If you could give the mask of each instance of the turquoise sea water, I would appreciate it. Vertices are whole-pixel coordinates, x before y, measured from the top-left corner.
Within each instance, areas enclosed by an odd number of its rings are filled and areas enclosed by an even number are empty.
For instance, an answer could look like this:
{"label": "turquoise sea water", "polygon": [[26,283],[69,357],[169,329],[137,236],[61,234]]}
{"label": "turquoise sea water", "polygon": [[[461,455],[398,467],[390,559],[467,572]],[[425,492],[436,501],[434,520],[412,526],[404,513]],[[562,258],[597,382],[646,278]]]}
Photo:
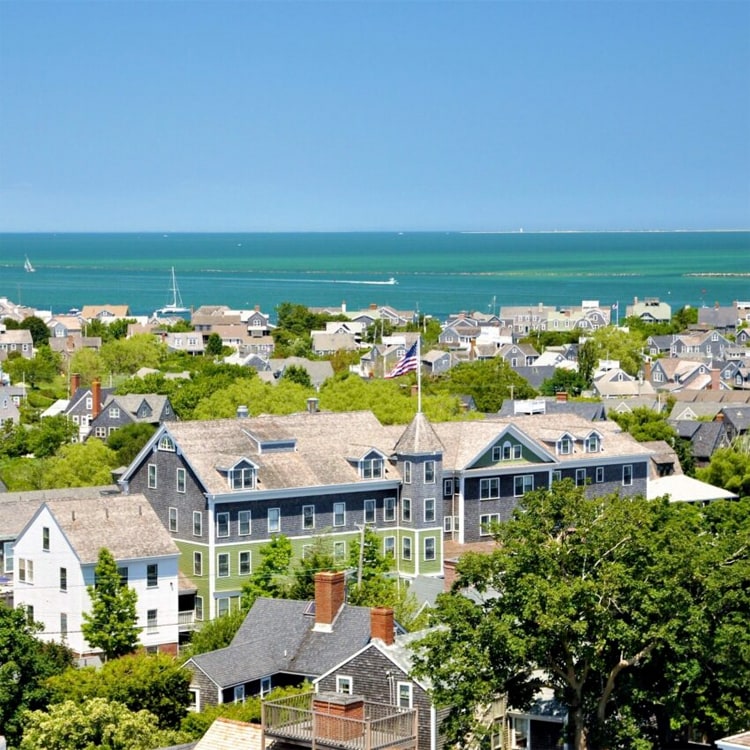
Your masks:
{"label": "turquoise sea water", "polygon": [[[750,232],[549,233],[486,234],[453,232],[435,233],[169,234],[0,234],[0,295],[20,303],[57,312],[89,304],[128,304],[134,314],[146,314],[170,301],[170,270],[173,265],[184,305],[192,308],[204,304],[225,304],[237,309],[257,305],[270,314],[280,302],[289,301],[312,306],[341,305],[343,301],[350,310],[384,303],[406,311],[415,309],[442,318],[456,310],[498,311],[502,305],[548,304],[559,306],[580,304],[585,298],[609,305],[619,301],[621,310],[636,297],[658,297],[674,306],[728,304],[737,299],[750,300]],[[37,271],[26,274],[22,263],[27,254]],[[392,277],[397,285],[378,284]]]}

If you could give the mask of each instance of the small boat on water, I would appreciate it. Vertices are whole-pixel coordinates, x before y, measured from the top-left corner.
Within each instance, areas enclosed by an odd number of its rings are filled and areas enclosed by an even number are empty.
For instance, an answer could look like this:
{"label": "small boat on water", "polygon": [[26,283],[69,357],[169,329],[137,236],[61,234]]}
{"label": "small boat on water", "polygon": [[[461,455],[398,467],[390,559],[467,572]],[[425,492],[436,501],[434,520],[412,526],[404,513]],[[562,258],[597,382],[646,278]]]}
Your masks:
{"label": "small boat on water", "polygon": [[28,257],[29,256],[25,256],[24,267],[25,271],[31,273],[35,272],[36,269],[33,266],[31,262]]}
{"label": "small boat on water", "polygon": [[182,300],[177,284],[173,266],[171,269],[171,300],[161,308],[154,311],[153,315],[156,317],[174,317],[191,318],[191,313],[190,309],[184,306]]}

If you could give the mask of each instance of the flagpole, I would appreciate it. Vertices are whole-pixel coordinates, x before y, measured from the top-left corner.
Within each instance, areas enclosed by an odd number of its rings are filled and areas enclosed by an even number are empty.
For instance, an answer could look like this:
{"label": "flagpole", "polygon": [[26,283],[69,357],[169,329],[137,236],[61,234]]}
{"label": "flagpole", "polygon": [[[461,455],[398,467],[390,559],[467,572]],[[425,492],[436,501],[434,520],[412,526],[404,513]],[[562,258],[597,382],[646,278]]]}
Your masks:
{"label": "flagpole", "polygon": [[418,336],[417,343],[417,377],[418,399],[418,413],[422,413],[422,397],[421,374],[421,336]]}

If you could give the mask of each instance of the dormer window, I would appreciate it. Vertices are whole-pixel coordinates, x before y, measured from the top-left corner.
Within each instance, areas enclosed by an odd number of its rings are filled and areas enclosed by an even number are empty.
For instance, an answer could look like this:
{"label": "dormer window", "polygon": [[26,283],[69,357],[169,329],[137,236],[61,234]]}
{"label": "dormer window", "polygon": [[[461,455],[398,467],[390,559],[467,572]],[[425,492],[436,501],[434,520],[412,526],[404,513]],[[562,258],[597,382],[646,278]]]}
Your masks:
{"label": "dormer window", "polygon": [[379,478],[383,476],[384,470],[384,463],[382,458],[363,459],[360,463],[362,478],[369,479]]}
{"label": "dormer window", "polygon": [[117,407],[110,407],[109,412],[109,417],[113,419],[119,419],[120,415],[120,409]]}
{"label": "dormer window", "polygon": [[158,446],[159,451],[175,452],[175,445],[173,440],[167,435],[161,436]]}
{"label": "dormer window", "polygon": [[570,454],[572,451],[572,441],[569,435],[564,435],[558,442],[558,453],[562,455]]}
{"label": "dormer window", "polygon": [[592,433],[586,438],[585,443],[585,450],[592,453],[600,451],[600,440],[598,434]]}
{"label": "dormer window", "polygon": [[232,468],[229,473],[229,482],[231,489],[236,490],[254,489],[256,482],[256,469],[246,464]]}

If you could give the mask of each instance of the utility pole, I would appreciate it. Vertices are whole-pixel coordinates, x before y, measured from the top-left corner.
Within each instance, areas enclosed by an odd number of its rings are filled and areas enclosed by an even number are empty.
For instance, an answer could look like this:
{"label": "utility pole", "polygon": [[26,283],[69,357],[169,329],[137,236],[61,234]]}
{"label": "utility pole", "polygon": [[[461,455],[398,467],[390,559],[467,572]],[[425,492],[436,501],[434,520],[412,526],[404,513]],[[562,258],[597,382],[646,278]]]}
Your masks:
{"label": "utility pole", "polygon": [[358,565],[358,570],[357,581],[358,589],[361,589],[362,583],[364,551],[364,546],[365,524],[360,525],[358,524],[354,524],[360,532],[360,543]]}

